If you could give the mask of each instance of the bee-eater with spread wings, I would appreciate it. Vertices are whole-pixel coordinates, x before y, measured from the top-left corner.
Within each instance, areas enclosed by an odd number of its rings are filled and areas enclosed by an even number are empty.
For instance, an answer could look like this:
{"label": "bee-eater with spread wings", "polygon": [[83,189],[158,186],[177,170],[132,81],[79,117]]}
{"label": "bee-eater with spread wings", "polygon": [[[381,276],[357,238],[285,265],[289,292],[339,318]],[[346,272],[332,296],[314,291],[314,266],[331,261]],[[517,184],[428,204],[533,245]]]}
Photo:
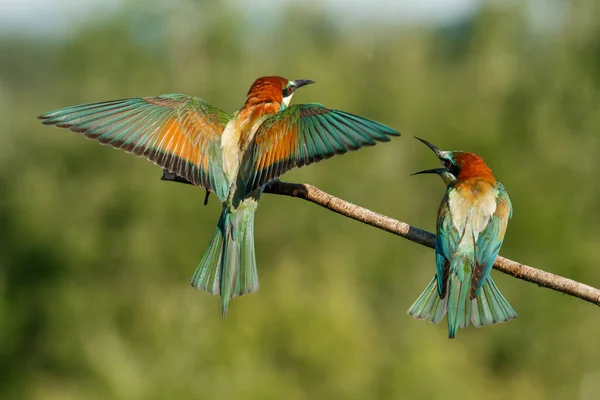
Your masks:
{"label": "bee-eater with spread wings", "polygon": [[375,145],[377,141],[390,141],[389,136],[399,136],[398,132],[377,122],[345,112],[329,109],[318,103],[288,105],[296,89],[314,82],[309,80],[290,80],[275,76],[257,78],[250,88],[244,106],[232,115],[209,104],[200,98],[177,94],[117,100],[67,107],[41,115],[44,124],[67,128],[86,137],[144,157],[171,172],[214,193],[222,203],[223,209],[210,245],[191,279],[192,286],[212,294],[220,294],[222,299],[222,314],[226,316],[229,300],[233,297],[255,292],[259,287],[254,248],[254,216],[261,193],[267,183],[295,167],[299,167],[367,146]]}
{"label": "bee-eater with spread wings", "polygon": [[440,175],[447,186],[446,193],[439,208],[437,222],[437,232],[435,245],[436,265],[436,274],[428,286],[410,308],[408,313],[419,319],[427,319],[432,322],[439,323],[447,312],[448,315],[449,338],[454,338],[458,328],[466,328],[470,321],[475,327],[507,321],[516,317],[516,313],[498,289],[492,279],[490,273],[503,241],[508,222],[512,215],[512,206],[504,186],[498,182],[482,158],[473,153],[453,151],[442,151],[427,141],[417,138],[433,150],[440,160],[444,168],[425,170],[415,174],[436,173]]}

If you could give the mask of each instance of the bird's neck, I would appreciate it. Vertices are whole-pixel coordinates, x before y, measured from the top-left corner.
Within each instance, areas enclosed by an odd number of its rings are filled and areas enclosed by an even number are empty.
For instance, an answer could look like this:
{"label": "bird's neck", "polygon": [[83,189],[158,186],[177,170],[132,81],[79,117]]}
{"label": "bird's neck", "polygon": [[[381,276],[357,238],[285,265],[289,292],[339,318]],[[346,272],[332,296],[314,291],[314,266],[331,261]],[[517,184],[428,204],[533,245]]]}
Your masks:
{"label": "bird's neck", "polygon": [[268,93],[258,92],[250,92],[245,103],[239,112],[239,119],[246,120],[252,124],[258,119],[266,115],[274,114],[278,112],[282,109],[282,100]]}
{"label": "bird's neck", "polygon": [[472,153],[462,152],[464,153],[459,153],[455,156],[455,160],[459,162],[459,172],[456,178],[460,181],[479,180],[477,181],[483,180],[488,182],[492,185],[496,185],[496,180],[492,172],[482,158]]}
{"label": "bird's neck", "polygon": [[471,165],[467,168],[463,168],[458,175],[457,179],[448,187],[456,190],[460,197],[469,199],[468,204],[474,204],[477,199],[484,198],[493,193],[493,189],[497,182],[490,169],[484,164],[482,165]]}
{"label": "bird's neck", "polygon": [[492,186],[496,184],[496,180],[492,172],[487,165],[483,164],[476,164],[463,167],[457,177],[457,180],[461,182],[480,181],[485,181],[492,185]]}

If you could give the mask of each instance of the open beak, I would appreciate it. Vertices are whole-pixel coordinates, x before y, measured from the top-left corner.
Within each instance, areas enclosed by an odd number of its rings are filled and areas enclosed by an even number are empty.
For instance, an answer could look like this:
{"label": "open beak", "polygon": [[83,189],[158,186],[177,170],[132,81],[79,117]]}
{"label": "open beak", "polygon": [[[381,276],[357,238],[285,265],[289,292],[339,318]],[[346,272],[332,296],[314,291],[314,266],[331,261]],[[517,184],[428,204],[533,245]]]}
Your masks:
{"label": "open beak", "polygon": [[294,84],[296,85],[296,89],[306,85],[315,83],[315,82],[311,80],[307,80],[302,79],[298,80],[294,80]]}
{"label": "open beak", "polygon": [[425,140],[415,136],[416,139],[420,141],[426,145],[435,153],[438,158],[442,158],[444,153],[443,151],[439,149],[435,146],[429,142]]}
{"label": "open beak", "polygon": [[[433,169],[429,169],[416,172],[410,175],[427,174],[438,174],[442,179],[446,185],[448,185],[456,180],[456,177],[445,168],[437,168]],[[437,148],[437,147],[423,139],[419,138],[415,136],[416,140],[417,139],[426,145],[433,151],[443,164],[446,159],[449,152],[443,151]]]}
{"label": "open beak", "polygon": [[446,171],[444,168],[436,168],[434,169],[429,169],[416,172],[411,174],[410,176],[421,174],[436,174],[441,175],[447,172]]}

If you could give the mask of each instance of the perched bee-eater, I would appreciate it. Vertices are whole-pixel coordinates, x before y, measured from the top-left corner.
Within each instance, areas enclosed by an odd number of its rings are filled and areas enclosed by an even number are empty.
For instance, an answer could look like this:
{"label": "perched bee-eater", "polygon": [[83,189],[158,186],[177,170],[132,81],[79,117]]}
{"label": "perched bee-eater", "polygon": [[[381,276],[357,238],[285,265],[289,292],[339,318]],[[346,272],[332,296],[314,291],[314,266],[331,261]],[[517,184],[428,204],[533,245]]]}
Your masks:
{"label": "perched bee-eater", "polygon": [[293,95],[300,87],[314,82],[310,80],[290,80],[275,76],[257,78],[250,88],[244,105],[238,112],[231,114],[209,104],[200,98],[177,94],[169,94],[156,97],[132,98],[67,107],[41,115],[44,124],[66,128],[100,142],[144,157],[171,172],[215,194],[222,203],[223,209],[209,247],[191,279],[192,286],[212,294],[220,294],[222,299],[222,315],[226,316],[229,300],[233,297],[255,292],[259,287],[254,248],[254,216],[260,196],[266,184],[294,167],[300,167],[363,147],[390,140],[389,136],[399,136],[398,132],[380,123],[345,112],[329,109],[320,104],[313,103],[288,106]]}
{"label": "perched bee-eater", "polygon": [[490,273],[503,241],[508,222],[512,215],[512,206],[504,186],[496,180],[492,172],[481,157],[469,152],[443,151],[423,139],[417,138],[435,152],[444,167],[422,171],[415,174],[436,173],[442,177],[447,188],[438,211],[436,240],[435,244],[436,274],[428,286],[409,309],[408,313],[418,319],[427,319],[432,322],[439,323],[447,312],[448,316],[448,338],[454,338],[458,328],[466,328],[470,321],[475,327],[507,321],[516,317],[516,313],[500,292],[491,278]]}

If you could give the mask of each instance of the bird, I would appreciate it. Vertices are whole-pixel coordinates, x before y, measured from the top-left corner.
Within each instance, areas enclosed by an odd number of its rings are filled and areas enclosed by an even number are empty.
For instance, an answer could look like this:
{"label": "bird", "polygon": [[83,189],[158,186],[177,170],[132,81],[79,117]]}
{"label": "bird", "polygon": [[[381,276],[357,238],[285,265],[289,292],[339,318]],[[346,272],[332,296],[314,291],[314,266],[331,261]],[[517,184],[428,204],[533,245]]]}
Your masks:
{"label": "bird", "polygon": [[179,94],[167,94],[154,97],[131,98],[72,106],[48,112],[39,116],[43,124],[65,128],[101,143],[144,157],[168,171],[216,195],[222,204],[222,211],[208,248],[190,280],[193,287],[221,297],[222,316],[226,317],[230,298],[256,292],[259,286],[254,243],[254,217],[262,192],[267,184],[293,168],[300,167],[381,142],[387,142],[400,133],[384,124],[346,112],[328,108],[319,103],[289,104],[297,90],[315,81],[305,79],[291,80],[278,76],[263,76],[253,82],[239,111],[228,113],[198,97]]}
{"label": "bird", "polygon": [[496,286],[490,273],[503,241],[509,220],[512,216],[512,205],[505,187],[497,181],[492,172],[481,157],[471,152],[457,151],[443,151],[425,140],[417,138],[435,153],[444,167],[420,171],[414,174],[434,173],[439,175],[447,186],[446,191],[438,210],[435,246],[436,274],[426,288],[408,310],[408,314],[418,319],[427,319],[431,322],[439,323],[447,312],[448,338],[455,338],[458,328],[465,328],[471,323],[476,327],[509,321],[516,318],[517,314]]}

